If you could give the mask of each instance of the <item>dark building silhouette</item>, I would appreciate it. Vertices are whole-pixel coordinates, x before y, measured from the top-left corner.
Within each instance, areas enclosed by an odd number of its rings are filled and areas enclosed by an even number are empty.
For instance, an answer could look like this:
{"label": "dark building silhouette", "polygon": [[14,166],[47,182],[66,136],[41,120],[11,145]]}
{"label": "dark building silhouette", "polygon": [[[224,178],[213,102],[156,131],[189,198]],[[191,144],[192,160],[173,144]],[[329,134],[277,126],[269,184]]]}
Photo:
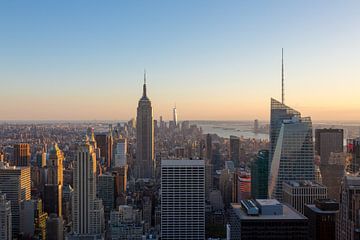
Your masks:
{"label": "dark building silhouette", "polygon": [[335,240],[336,238],[335,232],[336,226],[336,215],[339,210],[339,203],[333,200],[327,199],[318,199],[320,200],[315,200],[315,204],[305,204],[304,214],[309,220],[309,240]]}

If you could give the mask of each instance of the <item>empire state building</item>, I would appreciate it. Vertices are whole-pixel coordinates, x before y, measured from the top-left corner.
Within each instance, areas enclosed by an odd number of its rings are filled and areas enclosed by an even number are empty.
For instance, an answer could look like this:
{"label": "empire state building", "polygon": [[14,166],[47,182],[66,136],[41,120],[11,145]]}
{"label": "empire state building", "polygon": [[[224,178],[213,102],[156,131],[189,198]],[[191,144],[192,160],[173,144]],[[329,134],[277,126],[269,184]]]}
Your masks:
{"label": "empire state building", "polygon": [[150,100],[147,96],[146,89],[146,74],[144,73],[143,95],[139,101],[137,109],[136,130],[137,139],[136,162],[136,168],[137,178],[153,178],[154,176],[154,132],[153,115],[153,111]]}

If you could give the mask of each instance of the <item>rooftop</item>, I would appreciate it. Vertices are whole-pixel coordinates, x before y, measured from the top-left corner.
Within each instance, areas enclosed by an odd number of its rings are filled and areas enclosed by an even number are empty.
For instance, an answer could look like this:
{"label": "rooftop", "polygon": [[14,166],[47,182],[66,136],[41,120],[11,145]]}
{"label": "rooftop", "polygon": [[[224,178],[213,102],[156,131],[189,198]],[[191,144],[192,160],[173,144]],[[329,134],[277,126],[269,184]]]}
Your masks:
{"label": "rooftop", "polygon": [[292,181],[287,181],[283,183],[293,187],[326,187],[318,183],[306,180],[307,181],[298,181],[290,180]]}
{"label": "rooftop", "polygon": [[[256,216],[252,215],[248,215],[241,205],[241,204],[236,203],[232,203],[231,205],[233,209],[233,210],[238,217],[243,220],[301,220],[308,219],[291,207],[285,204],[282,204],[283,208],[283,214],[281,215],[263,215],[261,214]],[[264,200],[260,200],[261,204],[267,205],[280,204],[278,200],[272,199],[265,199],[265,202]],[[259,201],[258,199],[255,201]]]}
{"label": "rooftop", "polygon": [[194,160],[187,159],[183,160],[161,160],[161,166],[203,166],[205,165],[205,161],[203,160]]}

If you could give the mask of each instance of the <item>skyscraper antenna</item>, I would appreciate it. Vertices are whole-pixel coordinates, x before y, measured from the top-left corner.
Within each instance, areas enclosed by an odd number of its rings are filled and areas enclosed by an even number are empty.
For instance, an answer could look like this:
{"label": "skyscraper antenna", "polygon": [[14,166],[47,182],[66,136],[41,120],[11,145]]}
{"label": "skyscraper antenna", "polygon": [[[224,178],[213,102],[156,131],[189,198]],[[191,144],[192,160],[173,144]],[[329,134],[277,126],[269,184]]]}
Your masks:
{"label": "skyscraper antenna", "polygon": [[146,69],[144,69],[144,84],[146,84]]}
{"label": "skyscraper antenna", "polygon": [[285,101],[284,96],[285,98],[284,93],[284,70],[283,55],[283,47],[282,50],[282,104],[284,104],[284,99]]}

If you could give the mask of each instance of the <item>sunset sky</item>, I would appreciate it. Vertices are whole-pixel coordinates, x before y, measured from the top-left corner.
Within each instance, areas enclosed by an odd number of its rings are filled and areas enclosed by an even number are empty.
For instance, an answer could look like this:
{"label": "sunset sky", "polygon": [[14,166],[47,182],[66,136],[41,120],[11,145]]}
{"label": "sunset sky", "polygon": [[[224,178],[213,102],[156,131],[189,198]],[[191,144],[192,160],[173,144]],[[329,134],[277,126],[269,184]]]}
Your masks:
{"label": "sunset sky", "polygon": [[166,119],[170,119],[172,107],[176,103],[180,120],[188,119],[217,120],[269,120],[270,97],[281,99],[281,48],[284,47],[286,104],[300,111],[303,116],[310,116],[315,120],[360,121],[360,1],[225,1],[90,1],[16,1],[5,0],[0,2],[0,120],[125,120],[135,117],[137,104],[141,96],[144,67],[147,71],[148,94],[152,102],[156,119],[161,115]]}

